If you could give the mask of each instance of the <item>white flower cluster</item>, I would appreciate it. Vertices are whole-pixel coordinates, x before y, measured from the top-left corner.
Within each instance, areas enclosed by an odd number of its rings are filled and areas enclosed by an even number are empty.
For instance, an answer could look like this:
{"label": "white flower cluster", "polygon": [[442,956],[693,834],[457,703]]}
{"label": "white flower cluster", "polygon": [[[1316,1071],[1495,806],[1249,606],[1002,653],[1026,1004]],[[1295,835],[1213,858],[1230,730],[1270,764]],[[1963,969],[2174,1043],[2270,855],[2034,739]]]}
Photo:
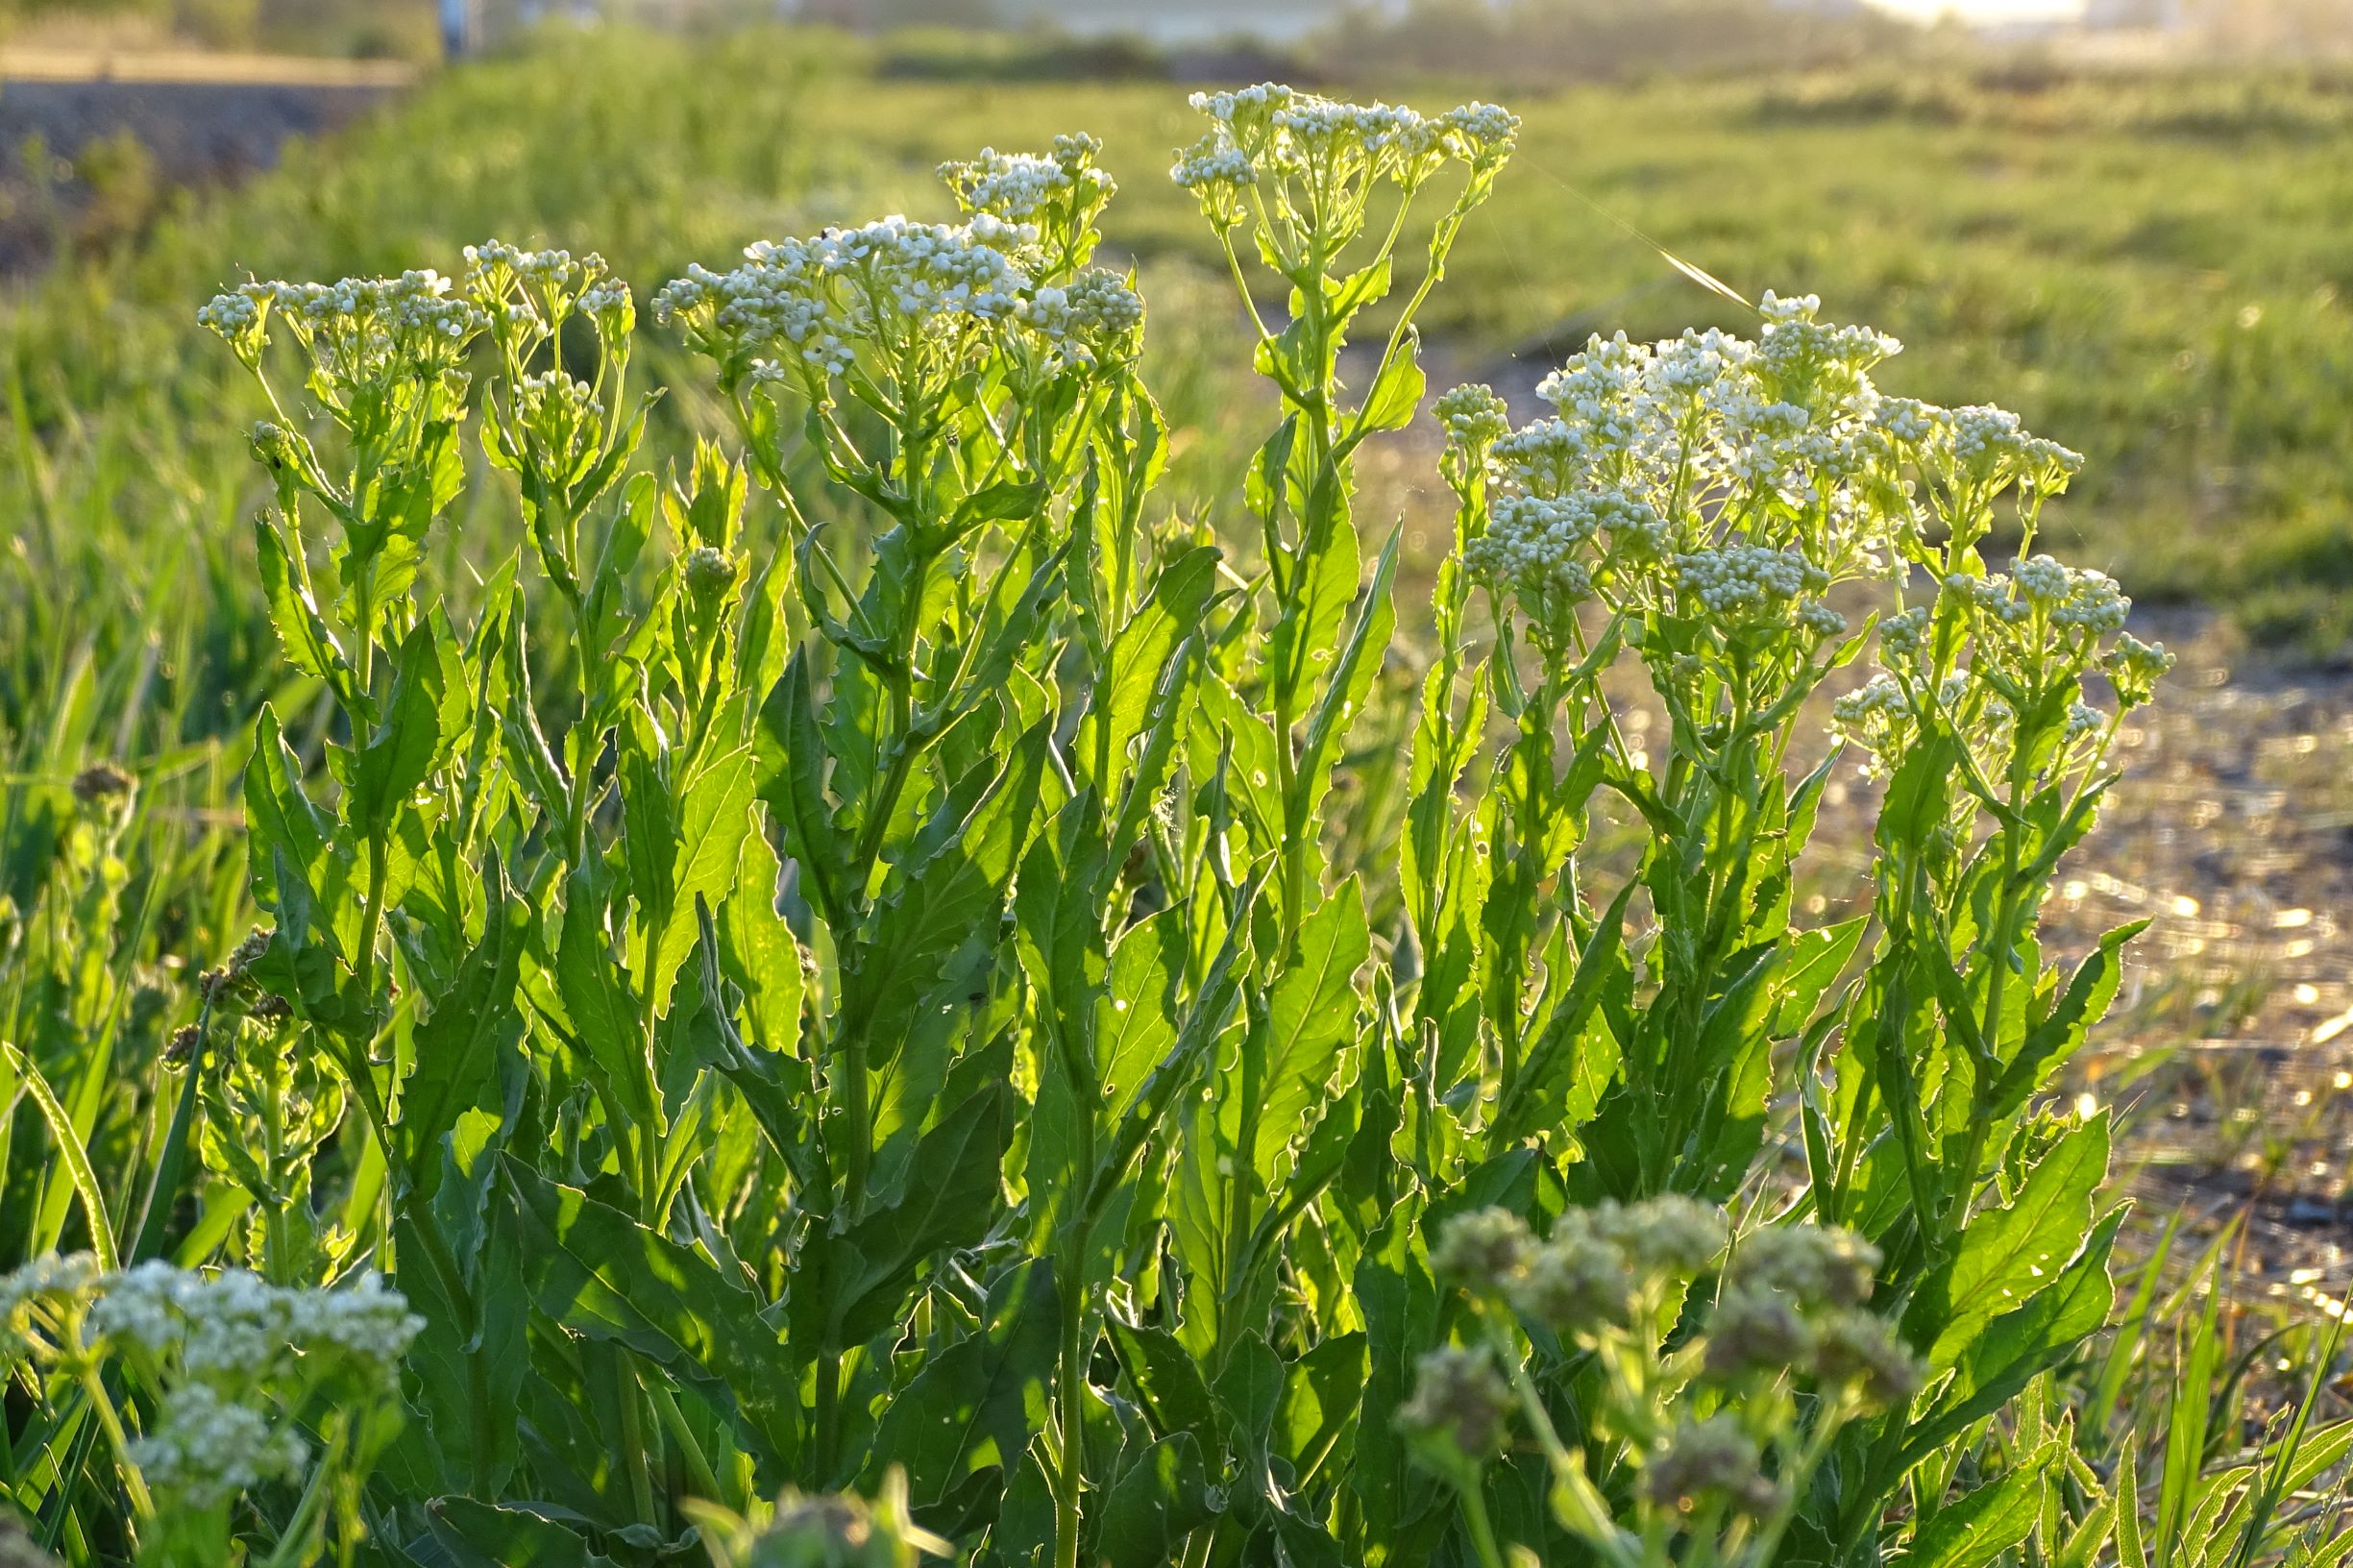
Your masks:
{"label": "white flower cluster", "polygon": [[1953,461],[1980,480],[2008,476],[2048,489],[2081,470],[2084,457],[2057,443],[2026,433],[2016,414],[1993,406],[1973,405],[1952,410],[1949,440]]}
{"label": "white flower cluster", "polygon": [[2038,625],[2061,632],[2080,632],[2096,637],[2121,630],[2131,604],[2113,578],[2097,571],[2068,567],[2047,555],[2037,555],[2018,564],[2012,575],[1978,577],[1956,574],[1947,578],[1946,587],[1992,622],[2009,625]]}
{"label": "white flower cluster", "polygon": [[385,379],[429,373],[455,365],[470,340],[488,324],[486,314],[468,299],[451,296],[451,281],[431,270],[411,270],[395,278],[345,279],[333,283],[253,282],[215,297],[197,312],[198,322],[223,338],[250,364],[257,362],[272,316],[284,321],[311,355],[322,376],[345,388]]}
{"label": "white flower cluster", "polygon": [[1492,589],[1513,593],[1524,611],[1549,631],[1567,629],[1563,615],[1594,593],[1593,570],[1584,558],[1599,540],[1620,558],[1642,560],[1657,556],[1669,532],[1663,520],[1642,500],[1612,491],[1578,491],[1548,498],[1516,491],[1496,500],[1484,532],[1465,545],[1461,557],[1466,570]]}
{"label": "white flower cluster", "polygon": [[[1922,721],[1930,717],[1893,674],[1882,673],[1859,687],[1835,698],[1832,704],[1831,730],[1855,745],[1867,754],[1862,770],[1865,778],[1885,778],[1919,735]],[[1984,755],[2006,742],[2016,723],[2013,706],[1976,672],[1964,667],[1945,678],[1935,689],[1934,704],[1947,722]]]}
{"label": "white flower cluster", "polygon": [[1451,157],[1479,173],[1491,173],[1508,157],[1516,141],[1519,119],[1498,106],[1472,102],[1434,117],[1385,103],[1362,105],[1338,101],[1274,83],[1236,90],[1194,93],[1189,104],[1212,120],[1212,131],[1180,154],[1170,171],[1173,182],[1196,194],[1206,214],[1220,228],[1232,228],[1248,214],[1243,195],[1262,179],[1300,179],[1360,188],[1367,182],[1389,180],[1415,187]]}
{"label": "white flower cluster", "polygon": [[1794,606],[1809,626],[1819,625],[1826,615],[1833,619],[1832,631],[1843,629],[1844,622],[1826,610],[1817,611],[1816,597],[1829,586],[1829,575],[1796,550],[1745,544],[1677,554],[1674,558],[1678,585],[1716,616],[1731,622],[1789,618]]}
{"label": "white flower cluster", "polygon": [[105,1280],[87,1321],[92,1337],[136,1347],[159,1361],[174,1361],[191,1377],[225,1383],[262,1384],[291,1376],[304,1360],[331,1352],[389,1385],[401,1357],[424,1321],[407,1311],[405,1301],[372,1274],[340,1290],[306,1290],[274,1286],[244,1269],[207,1276],[151,1261]]}
{"label": "white flower cluster", "polygon": [[1059,364],[1081,365],[1131,356],[1143,322],[1143,302],[1121,277],[1100,268],[1079,272],[1066,286],[1040,286],[1017,302],[1015,316],[1044,338],[1049,355]]}
{"label": "white flower cluster", "polygon": [[1489,386],[1470,384],[1454,388],[1436,400],[1433,410],[1451,446],[1483,451],[1506,435],[1509,429],[1507,404]]}
{"label": "white flower cluster", "polygon": [[602,259],[593,254],[577,262],[566,249],[530,250],[494,239],[464,247],[463,255],[468,266],[467,282],[470,288],[486,283],[502,284],[508,279],[569,292],[582,285],[590,272],[602,273]]}
{"label": "white flower cluster", "polygon": [[2103,669],[2117,694],[2120,703],[2127,709],[2145,703],[2153,695],[2157,683],[2175,666],[2176,658],[2161,642],[2145,643],[2128,633],[2121,633],[2103,662]]}
{"label": "white flower cluster", "polygon": [[34,1332],[53,1328],[58,1317],[76,1309],[102,1276],[96,1258],[88,1253],[39,1255],[0,1279],[0,1373],[34,1348]]}
{"label": "white flower cluster", "polygon": [[128,1446],[130,1456],[149,1484],[188,1507],[203,1511],[227,1504],[244,1491],[267,1482],[293,1482],[300,1478],[309,1459],[308,1445],[293,1422],[274,1422],[265,1409],[228,1396],[207,1383],[193,1382],[176,1388],[162,1400],[154,1427]]}
{"label": "white flower cluster", "polygon": [[973,159],[944,161],[937,171],[968,213],[986,213],[1012,223],[1042,222],[1054,208],[1094,211],[1116,192],[1116,184],[1108,173],[1092,164],[1102,146],[1097,138],[1081,133],[1056,136],[1051,155],[1011,154],[985,147]]}
{"label": "white flower cluster", "polygon": [[664,287],[654,301],[657,319],[681,324],[700,350],[760,377],[783,378],[793,365],[819,379],[847,374],[864,345],[895,355],[938,351],[953,357],[972,345],[974,331],[1017,322],[1050,333],[1058,322],[1073,337],[1071,358],[1091,356],[1107,334],[1130,331],[1140,316],[1140,303],[1118,280],[1088,274],[1044,299],[1014,256],[1037,239],[1037,231],[982,211],[961,226],[920,224],[896,215],[852,230],[830,230],[813,237],[752,244],[742,266],[722,275],[699,266]]}
{"label": "white flower cluster", "polygon": [[[1653,607],[1680,595],[1717,623],[1783,626],[1820,641],[1841,634],[1846,623],[1822,598],[1833,582],[1898,572],[1923,549],[1913,473],[1934,467],[1943,473],[1999,449],[1998,483],[2047,481],[2074,458],[2022,432],[2012,416],[1881,397],[1871,373],[1901,345],[1876,330],[1820,322],[1818,298],[1764,295],[1762,330],[1754,341],[1709,330],[1653,344],[1597,335],[1537,388],[1557,413],[1491,439],[1486,471],[1495,489],[1494,523],[1465,560],[1523,586],[1522,609],[1539,621],[1549,613],[1525,596],[1534,585],[1587,581],[1616,608]],[[2071,574],[2048,603],[1997,611],[2022,620],[2040,609],[2053,626],[2113,629],[2123,601],[2097,574]],[[1460,445],[1486,405],[1466,401],[1447,428]],[[1925,611],[1885,628],[1889,648],[1925,627]],[[1615,518],[1620,526],[1560,527],[1558,516]],[[1551,503],[1552,512],[1514,507],[1515,497]],[[2036,595],[2046,591],[2032,568],[2022,574]],[[1582,579],[1564,572],[1573,557],[1586,568]]]}
{"label": "white flower cluster", "polygon": [[1881,399],[1875,418],[1880,431],[1924,464],[1950,470],[1956,478],[1997,488],[2015,482],[2047,494],[2060,490],[2083,467],[2084,456],[2054,441],[2031,435],[2014,412],[1984,404],[1949,409],[1909,399]]}
{"label": "white flower cluster", "polygon": [[336,1378],[355,1378],[356,1398],[397,1398],[399,1361],[424,1324],[379,1276],[367,1275],[343,1289],[281,1288],[243,1269],[206,1275],[154,1261],[108,1274],[89,1254],[39,1257],[0,1280],[0,1365],[29,1351],[50,1357],[122,1354],[141,1362],[163,1389],[157,1419],[130,1450],[148,1482],[198,1509],[214,1507],[262,1481],[296,1479],[308,1461],[308,1448],[293,1421],[273,1416],[274,1406]]}

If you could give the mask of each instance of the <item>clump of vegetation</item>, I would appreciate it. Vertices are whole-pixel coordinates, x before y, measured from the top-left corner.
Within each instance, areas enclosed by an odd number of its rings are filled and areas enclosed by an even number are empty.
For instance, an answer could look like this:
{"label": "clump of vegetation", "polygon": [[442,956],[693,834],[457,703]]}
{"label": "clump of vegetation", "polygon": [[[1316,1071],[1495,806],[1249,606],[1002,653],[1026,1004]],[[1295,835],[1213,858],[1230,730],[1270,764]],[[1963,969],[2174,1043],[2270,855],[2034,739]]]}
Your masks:
{"label": "clump of vegetation", "polygon": [[[236,286],[200,311],[271,412],[249,432],[270,502],[253,524],[256,588],[289,674],[256,722],[235,863],[142,887],[128,857],[140,781],[92,771],[11,844],[7,1087],[22,1099],[0,1332],[12,1394],[2,1481],[46,1549],[75,1563],[583,1562],[1128,1564],[1990,1563],[2014,1551],[2091,1564],[2227,1539],[2239,1562],[2318,1548],[2338,1512],[2288,1506],[2342,1458],[2353,1426],[2314,1420],[2337,1346],[2305,1334],[2306,1393],[2248,1446],[2203,1438],[2217,1355],[2211,1309],[2183,1380],[2202,1424],[2166,1451],[2162,1499],[2145,1522],[2118,1388],[2151,1353],[2115,1337],[2109,1123],[2047,1093],[2116,993],[2126,927],[2065,966],[2037,940],[2053,867],[2092,828],[2124,714],[2150,699],[2170,659],[2126,633],[2118,584],[2034,551],[2043,510],[2083,461],[1999,410],[1885,397],[1873,380],[1895,341],[1768,294],[1752,333],[1592,339],[1539,389],[1552,413],[1520,427],[1484,386],[1438,399],[1454,532],[1435,572],[1418,704],[1385,713],[1402,533],[1358,516],[1359,459],[1424,404],[1418,320],[1522,135],[1514,115],[1480,103],[1434,116],[1269,86],[1196,97],[1205,125],[1172,169],[1236,284],[1272,429],[1227,479],[1252,527],[1238,546],[1169,501],[1170,422],[1151,392],[1139,277],[1096,263],[1115,184],[1091,135],[942,167],[957,220],[838,225],[674,276],[650,309],[601,257],[481,242],[460,271]],[[1864,916],[1808,926],[1792,889],[1830,770],[1851,751],[1885,776]],[[657,469],[645,442],[661,393],[702,397],[729,430]],[[145,971],[247,906],[261,918],[184,996]],[[1811,696],[1868,652],[1879,674],[1835,710],[1840,750],[1800,772]],[[1634,745],[1604,680],[1647,684],[1668,733]],[[1590,854],[1606,809],[1635,824],[1630,876]],[[86,943],[144,897],[131,967]],[[2006,574],[1984,558],[1998,524],[2024,545]]]}

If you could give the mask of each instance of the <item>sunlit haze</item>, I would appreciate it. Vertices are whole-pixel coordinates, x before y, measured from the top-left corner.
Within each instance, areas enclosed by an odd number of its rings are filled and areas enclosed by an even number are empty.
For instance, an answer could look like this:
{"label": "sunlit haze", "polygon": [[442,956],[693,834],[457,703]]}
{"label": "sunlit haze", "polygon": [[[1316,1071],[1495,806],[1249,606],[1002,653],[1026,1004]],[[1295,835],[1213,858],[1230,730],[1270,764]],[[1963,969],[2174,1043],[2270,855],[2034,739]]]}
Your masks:
{"label": "sunlit haze", "polygon": [[2065,20],[2079,16],[2084,9],[2083,0],[1872,0],[1883,10],[1924,20],[1933,20],[1948,14],[1974,23],[1993,23]]}

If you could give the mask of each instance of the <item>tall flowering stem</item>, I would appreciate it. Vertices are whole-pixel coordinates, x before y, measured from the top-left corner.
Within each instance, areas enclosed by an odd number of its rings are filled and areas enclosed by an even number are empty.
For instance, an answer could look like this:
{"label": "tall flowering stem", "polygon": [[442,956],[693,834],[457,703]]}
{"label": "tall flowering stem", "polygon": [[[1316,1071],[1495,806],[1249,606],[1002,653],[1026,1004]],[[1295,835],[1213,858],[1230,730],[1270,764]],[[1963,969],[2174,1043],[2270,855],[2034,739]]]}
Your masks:
{"label": "tall flowering stem", "polygon": [[[1393,551],[1385,551],[1360,600],[1361,547],[1351,513],[1352,456],[1371,435],[1402,428],[1417,414],[1425,386],[1412,317],[1439,279],[1464,221],[1489,195],[1515,144],[1516,116],[1477,103],[1430,119],[1402,107],[1344,104],[1267,84],[1242,91],[1196,94],[1192,101],[1213,126],[1172,170],[1213,226],[1259,336],[1254,364],[1281,394],[1285,418],[1256,456],[1247,500],[1259,522],[1268,642],[1259,679],[1276,740],[1278,821],[1265,826],[1281,846],[1278,907],[1286,950],[1322,895],[1314,813],[1326,791],[1335,755],[1375,673],[1362,649],[1386,642]],[[1422,277],[1399,309],[1354,408],[1343,402],[1339,357],[1358,317],[1388,295],[1410,220],[1452,164],[1461,167],[1460,184],[1430,227]],[[1237,242],[1243,233],[1287,294],[1279,330],[1260,307]],[[1356,623],[1341,636],[1352,604]]]}

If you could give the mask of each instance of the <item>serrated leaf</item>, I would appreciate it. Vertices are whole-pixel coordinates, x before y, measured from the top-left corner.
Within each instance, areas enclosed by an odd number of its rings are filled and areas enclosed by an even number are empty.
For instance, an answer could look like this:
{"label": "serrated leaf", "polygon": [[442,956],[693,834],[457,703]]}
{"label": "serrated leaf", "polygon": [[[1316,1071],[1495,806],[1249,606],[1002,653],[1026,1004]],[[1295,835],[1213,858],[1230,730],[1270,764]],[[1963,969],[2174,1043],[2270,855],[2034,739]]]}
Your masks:
{"label": "serrated leaf", "polygon": [[2103,1115],[2086,1121],[2062,1138],[2031,1169],[2013,1204],[1973,1215],[1962,1232],[1958,1253],[1922,1283],[1904,1312],[1905,1338],[1922,1351],[1932,1370],[1949,1368],[1998,1315],[2016,1309],[2053,1285],[2090,1229],[2096,1193],[2107,1174],[2110,1143],[2108,1118]]}
{"label": "serrated leaf", "polygon": [[1992,1482],[1937,1510],[1925,1528],[1915,1536],[1904,1561],[1919,1568],[1990,1568],[2003,1554],[2022,1541],[2035,1525],[2059,1450],[2047,1444],[2022,1463]]}

